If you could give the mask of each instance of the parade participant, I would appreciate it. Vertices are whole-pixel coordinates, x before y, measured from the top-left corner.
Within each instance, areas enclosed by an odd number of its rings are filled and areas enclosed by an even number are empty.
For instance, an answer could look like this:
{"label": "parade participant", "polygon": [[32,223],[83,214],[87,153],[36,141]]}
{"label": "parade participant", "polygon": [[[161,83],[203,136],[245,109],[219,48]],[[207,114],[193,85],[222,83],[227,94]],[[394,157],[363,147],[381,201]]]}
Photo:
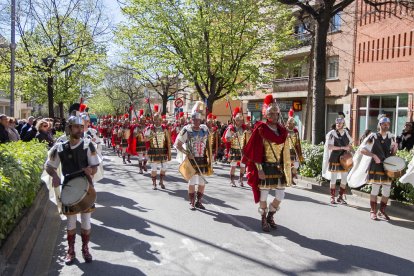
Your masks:
{"label": "parade participant", "polygon": [[[287,140],[287,131],[285,127],[278,122],[280,114],[279,108],[271,95],[265,97],[262,111],[263,115],[266,118],[266,122],[257,122],[254,129],[251,137],[244,149],[244,153],[242,162],[247,165],[247,172],[248,184],[252,187],[255,203],[261,202],[258,210],[261,216],[261,224],[263,232],[269,232],[271,228],[276,228],[277,226],[274,220],[275,213],[279,210],[281,201],[285,198],[285,187],[291,185],[291,168],[289,144]],[[267,207],[267,198],[270,190],[275,190],[275,198]]]}
{"label": "parade participant", "polygon": [[107,126],[106,133],[107,141],[105,145],[106,145],[108,149],[109,148],[111,147],[111,141],[113,126],[114,126],[112,116],[110,115],[108,115],[108,120],[107,118],[108,124],[108,128]]}
{"label": "parade participant", "polygon": [[288,114],[289,115],[288,119],[286,123],[286,128],[288,131],[288,137],[292,167],[292,184],[296,184],[293,180],[293,178],[297,178],[298,170],[300,164],[304,162],[304,158],[302,154],[301,144],[298,130],[296,127],[296,123],[294,119],[294,112],[291,108]]}
{"label": "parade participant", "polygon": [[144,110],[142,108],[139,112],[138,118],[139,122],[131,127],[131,131],[132,135],[130,137],[129,148],[129,152],[134,155],[138,156],[139,173],[143,175],[143,171],[147,172],[147,166],[146,168],[147,158],[147,152],[144,134],[146,129],[145,118],[143,114]]}
{"label": "parade participant", "polygon": [[173,126],[171,131],[171,135],[172,143],[175,143],[176,138],[180,132],[182,128],[186,125],[186,119],[184,116],[184,112],[179,112],[176,119],[177,119]]}
{"label": "parade participant", "polygon": [[[123,164],[131,163],[130,156],[130,154],[128,150],[129,145],[129,141],[131,134],[130,126],[129,121],[129,114],[124,114],[124,120],[120,130],[119,129],[118,135],[121,139],[120,144],[120,148],[122,155],[123,160]],[[127,156],[127,160],[125,160],[126,158]]]}
{"label": "parade participant", "polygon": [[[87,178],[89,185],[93,185],[92,180],[101,161],[93,144],[86,139],[82,139],[83,127],[83,122],[80,116],[71,116],[68,120],[68,124],[70,139],[69,141],[58,143],[51,149],[46,164],[46,171],[52,178],[52,182],[54,187],[61,185],[61,179],[57,172],[57,168],[61,164],[64,177],[63,186],[76,177],[83,176]],[[75,258],[75,246],[77,213],[72,210],[70,206],[63,206],[63,212],[67,217],[67,239],[69,247],[64,261],[68,265],[72,264]],[[90,237],[91,229],[90,219],[91,213],[95,208],[94,205],[88,209],[81,212],[81,226],[82,248],[82,255],[86,262],[92,262],[92,256],[89,251],[88,245]]]}
{"label": "parade participant", "polygon": [[210,112],[207,116],[207,120],[206,124],[209,130],[210,134],[209,139],[211,140],[209,141],[212,147],[212,152],[213,160],[216,160],[217,155],[218,151],[219,143],[219,137],[220,135],[219,130],[215,122],[215,120],[216,116],[215,116],[211,113]]}
{"label": "parade participant", "polygon": [[409,164],[406,172],[399,180],[400,183],[409,183],[414,186],[414,158],[412,158]]}
{"label": "parade participant", "polygon": [[[203,175],[210,175],[213,173],[212,162],[212,150],[209,135],[209,131],[207,125],[201,124],[203,117],[203,110],[205,110],[203,102],[197,101],[192,109],[191,115],[192,123],[183,127],[179,134],[174,145],[175,147],[184,156],[177,155],[177,159],[180,163],[184,162],[185,158],[188,158],[195,173],[188,181],[188,190],[190,209],[195,210],[194,208],[205,209],[202,203],[202,199],[205,189],[205,181]],[[197,194],[195,190],[195,185],[197,185]]]}
{"label": "parade participant", "polygon": [[[350,151],[352,148],[352,144],[353,140],[348,131],[344,128],[345,124],[345,119],[339,116],[335,121],[336,125],[335,129],[328,132],[326,136],[326,140],[324,148],[323,162],[322,167],[322,176],[326,179],[330,180],[330,186],[331,204],[335,204],[336,202],[340,204],[347,204],[343,197],[346,190],[348,170],[342,166],[340,162],[341,155],[343,155],[346,151]],[[337,178],[341,180],[340,186],[339,193],[337,200],[335,202],[336,190],[336,184]]]}
{"label": "parade participant", "polygon": [[113,151],[117,153],[118,157],[120,157],[120,126],[116,118],[114,121],[114,126],[112,130],[112,135],[111,140],[113,148]]}
{"label": "parade participant", "polygon": [[244,137],[245,126],[243,123],[243,116],[241,112],[239,107],[236,107],[232,113],[234,123],[229,125],[224,135],[223,141],[225,141],[227,150],[228,158],[231,167],[230,172],[230,183],[232,187],[236,187],[235,180],[235,172],[238,165],[240,166],[240,170],[239,183],[242,188],[244,186],[243,181],[245,170],[245,164],[240,162],[242,158],[243,153]]}
{"label": "parade participant", "polygon": [[156,190],[157,188],[156,180],[157,178],[157,169],[159,163],[160,165],[160,179],[159,184],[163,190],[165,189],[164,180],[167,168],[166,162],[171,160],[171,140],[170,136],[166,127],[161,124],[162,120],[158,105],[154,105],[153,124],[148,127],[145,132],[144,135],[146,139],[149,143],[148,154],[151,163],[151,175],[153,183],[153,189]]}
{"label": "parade participant", "polygon": [[[379,219],[388,221],[389,217],[385,211],[390,193],[392,180],[385,172],[383,163],[386,158],[396,154],[398,147],[398,145],[395,140],[395,136],[389,131],[390,127],[390,119],[383,115],[379,117],[378,132],[370,134],[359,147],[357,152],[354,157],[354,165],[348,177],[349,186],[355,188],[363,185],[367,183],[372,185],[370,200],[370,217],[373,221]],[[377,215],[377,198],[381,187],[382,196],[379,211]]]}

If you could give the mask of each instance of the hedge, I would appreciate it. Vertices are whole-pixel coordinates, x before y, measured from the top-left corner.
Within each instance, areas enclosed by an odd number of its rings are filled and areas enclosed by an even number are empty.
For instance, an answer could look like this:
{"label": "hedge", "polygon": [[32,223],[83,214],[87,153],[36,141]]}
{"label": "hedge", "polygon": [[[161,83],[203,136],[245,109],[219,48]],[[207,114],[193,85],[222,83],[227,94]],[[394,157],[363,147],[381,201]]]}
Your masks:
{"label": "hedge", "polygon": [[0,144],[0,245],[14,226],[17,220],[20,216],[24,208],[30,207],[38,192],[40,187],[40,179],[43,169],[43,165],[47,156],[47,148],[46,144],[37,142],[37,139],[30,142],[22,142],[22,141]]}
{"label": "hedge", "polygon": [[[313,145],[306,142],[302,140],[302,150],[305,161],[305,163],[301,165],[299,172],[301,176],[316,178],[316,180],[320,182],[325,180],[321,175],[322,168],[323,154],[324,147],[323,144],[317,145]],[[397,178],[393,183],[391,190],[391,198],[395,199],[399,201],[408,202],[414,204],[414,188],[411,184],[405,183],[400,183]],[[413,153],[405,151],[398,151],[396,155],[403,158],[407,161],[407,165],[413,157]],[[370,193],[371,189],[371,185],[364,185],[359,189],[364,192]]]}

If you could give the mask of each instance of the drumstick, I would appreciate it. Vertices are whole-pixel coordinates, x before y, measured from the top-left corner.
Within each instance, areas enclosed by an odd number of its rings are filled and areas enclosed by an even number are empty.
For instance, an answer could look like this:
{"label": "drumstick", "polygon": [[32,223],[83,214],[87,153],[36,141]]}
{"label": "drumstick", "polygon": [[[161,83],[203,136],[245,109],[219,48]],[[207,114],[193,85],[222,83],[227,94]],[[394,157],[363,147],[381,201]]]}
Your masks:
{"label": "drumstick", "polygon": [[397,166],[397,165],[386,162],[382,162],[385,164],[393,166]]}

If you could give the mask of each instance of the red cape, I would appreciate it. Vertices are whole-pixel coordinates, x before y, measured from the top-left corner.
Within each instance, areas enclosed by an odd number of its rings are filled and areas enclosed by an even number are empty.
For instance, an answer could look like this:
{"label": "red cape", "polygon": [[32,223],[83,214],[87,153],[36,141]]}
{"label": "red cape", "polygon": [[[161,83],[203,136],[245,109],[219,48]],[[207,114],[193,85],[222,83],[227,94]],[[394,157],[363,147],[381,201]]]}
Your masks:
{"label": "red cape", "polygon": [[136,138],[134,134],[134,129],[139,125],[133,125],[131,126],[130,127],[130,136],[128,140],[128,145],[127,152],[132,155],[137,155],[136,148]]}
{"label": "red cape", "polygon": [[260,191],[258,185],[260,181],[255,163],[262,163],[264,154],[264,145],[263,143],[264,139],[277,144],[281,144],[285,142],[288,132],[286,128],[280,124],[277,124],[279,135],[276,135],[269,127],[266,123],[262,122],[257,122],[254,129],[251,137],[248,143],[244,148],[243,154],[242,163],[246,164],[248,184],[252,187],[255,203],[258,203],[260,199]]}

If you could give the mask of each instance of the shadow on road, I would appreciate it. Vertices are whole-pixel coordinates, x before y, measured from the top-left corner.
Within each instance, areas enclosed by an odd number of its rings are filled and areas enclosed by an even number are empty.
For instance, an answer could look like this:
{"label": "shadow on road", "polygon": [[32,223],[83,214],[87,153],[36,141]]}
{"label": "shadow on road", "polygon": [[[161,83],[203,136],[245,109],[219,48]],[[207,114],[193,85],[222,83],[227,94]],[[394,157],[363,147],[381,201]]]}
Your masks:
{"label": "shadow on road", "polygon": [[[276,233],[280,236],[283,236],[302,247],[318,252],[322,255],[335,259],[336,260],[331,260],[316,262],[312,268],[307,268],[299,272],[299,274],[310,272],[327,273],[350,273],[354,272],[356,267],[389,274],[398,275],[406,275],[414,269],[414,264],[412,261],[395,256],[379,251],[353,245],[345,245],[325,240],[317,239],[311,239],[283,226],[279,226]],[[379,238],[377,242],[382,242]]]}
{"label": "shadow on road", "polygon": [[[79,267],[79,269],[83,271],[84,275],[120,275],[124,276],[131,275],[145,275],[143,272],[136,268],[132,267],[114,264],[98,260],[95,260],[91,263],[87,264],[76,260],[73,265]],[[60,275],[59,271],[49,273],[49,275],[54,276]]]}
{"label": "shadow on road", "polygon": [[120,196],[113,193],[107,192],[97,192],[97,203],[104,206],[109,207],[119,206],[120,207],[125,207],[132,210],[136,210],[142,212],[146,212],[150,210],[146,208],[138,206],[138,203],[132,199]]}
{"label": "shadow on road", "polygon": [[96,209],[93,215],[93,219],[101,221],[103,226],[105,226],[118,229],[129,230],[133,229],[140,233],[144,235],[151,236],[156,236],[161,238],[165,238],[158,234],[148,230],[151,226],[143,219],[139,217],[130,214],[124,211],[117,208],[107,207],[100,207]]}

